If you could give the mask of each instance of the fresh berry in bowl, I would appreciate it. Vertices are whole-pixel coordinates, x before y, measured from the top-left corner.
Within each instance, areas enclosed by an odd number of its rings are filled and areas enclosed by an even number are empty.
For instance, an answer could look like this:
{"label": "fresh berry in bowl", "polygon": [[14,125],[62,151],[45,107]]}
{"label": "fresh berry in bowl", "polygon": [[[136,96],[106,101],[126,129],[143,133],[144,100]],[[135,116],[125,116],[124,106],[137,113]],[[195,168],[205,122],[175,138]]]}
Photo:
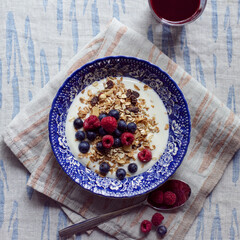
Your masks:
{"label": "fresh berry in bowl", "polygon": [[103,113],[98,116],[100,117],[98,117],[100,121],[105,117],[109,116],[108,115],[104,113]]}
{"label": "fresh berry in bowl", "polygon": [[113,133],[114,136],[119,138],[122,134],[122,133],[119,129],[115,129],[115,131]]}
{"label": "fresh berry in bowl", "polygon": [[127,126],[127,128],[128,132],[132,133],[136,133],[135,132],[137,128],[137,126],[134,122],[130,122]]}
{"label": "fresh berry in bowl", "polygon": [[82,153],[87,153],[88,152],[90,148],[90,144],[86,141],[82,141],[79,145],[79,151]]}
{"label": "fresh berry in bowl", "polygon": [[119,180],[123,180],[124,179],[126,175],[126,171],[122,168],[118,168],[116,172],[116,175]]}
{"label": "fresh berry in bowl", "polygon": [[138,165],[135,163],[131,163],[128,165],[128,169],[130,173],[136,173],[138,168]]}
{"label": "fresh berry in bowl", "polygon": [[76,132],[75,137],[77,140],[82,141],[85,139],[86,135],[84,131],[79,130],[79,131]]}
{"label": "fresh berry in bowl", "polygon": [[100,127],[101,124],[100,123],[99,119],[96,117],[98,116],[92,115],[90,116],[86,119],[85,120],[83,124],[83,127],[85,131],[92,130],[94,130]]}
{"label": "fresh berry in bowl", "polygon": [[101,174],[105,175],[109,172],[110,168],[109,164],[107,162],[103,162],[100,164],[100,168],[99,169]]}
{"label": "fresh berry in bowl", "polygon": [[122,144],[128,146],[132,144],[134,140],[134,135],[132,133],[126,132],[121,135],[121,140]]}
{"label": "fresh berry in bowl", "polygon": [[94,141],[97,135],[96,132],[92,131],[87,131],[86,136],[87,134],[87,139],[90,141]]}
{"label": "fresh berry in bowl", "polygon": [[82,119],[78,118],[75,119],[73,124],[74,124],[75,129],[79,129],[83,127],[83,123]]}
{"label": "fresh berry in bowl", "polygon": [[114,145],[112,146],[117,147],[121,147],[122,146],[121,139],[119,138],[114,138]]}
{"label": "fresh berry in bowl", "polygon": [[111,116],[108,116],[104,118],[101,121],[101,125],[105,131],[109,132],[107,133],[112,133],[116,130],[117,126],[117,122],[116,118],[115,118]]}
{"label": "fresh berry in bowl", "polygon": [[118,111],[114,109],[113,109],[109,111],[108,115],[113,117],[117,120],[118,120],[120,116],[119,111]]}
{"label": "fresh berry in bowl", "polygon": [[109,135],[105,135],[102,139],[102,143],[104,148],[111,148],[112,147],[114,143],[114,139],[113,136]]}
{"label": "fresh berry in bowl", "polygon": [[97,142],[96,147],[96,148],[99,152],[104,153],[105,151],[105,149],[102,142],[100,141],[101,142]]}
{"label": "fresh berry in bowl", "polygon": [[120,120],[118,123],[118,130],[122,131],[122,132],[126,131],[127,127],[128,126],[124,120]]}
{"label": "fresh berry in bowl", "polygon": [[99,134],[100,136],[104,136],[108,134],[108,132],[102,127],[100,127],[99,130]]}

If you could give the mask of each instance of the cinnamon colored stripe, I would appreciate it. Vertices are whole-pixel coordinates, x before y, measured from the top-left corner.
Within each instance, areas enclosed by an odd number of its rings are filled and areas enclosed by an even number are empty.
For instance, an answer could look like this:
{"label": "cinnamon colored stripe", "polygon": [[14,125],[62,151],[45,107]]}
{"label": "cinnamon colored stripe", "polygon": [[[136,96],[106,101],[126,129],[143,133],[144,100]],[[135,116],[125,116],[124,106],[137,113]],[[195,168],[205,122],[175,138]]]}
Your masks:
{"label": "cinnamon colored stripe", "polygon": [[211,156],[209,156],[216,140],[218,140],[218,137],[221,130],[222,122],[219,122],[217,126],[217,128],[210,139],[209,144],[204,154],[204,159],[205,157],[207,158],[211,158]]}
{"label": "cinnamon colored stripe", "polygon": [[[51,186],[48,187],[49,195],[50,196],[51,196],[57,185],[58,184],[61,182],[63,182],[67,181],[66,176],[62,169],[59,167],[57,172],[54,176],[54,179],[51,179],[51,184],[52,182]],[[58,162],[54,163],[54,164],[58,164],[56,163]]]}
{"label": "cinnamon colored stripe", "polygon": [[31,132],[35,129],[39,127],[41,124],[45,123],[48,118],[49,114],[48,114],[44,116],[35,122],[29,127],[20,133],[15,137],[13,139],[14,142],[16,142],[22,139],[23,137],[24,136]]}
{"label": "cinnamon colored stripe", "polygon": [[[63,203],[66,198],[71,195],[72,191],[75,189],[76,185],[75,183],[71,181],[72,182],[67,183],[69,184],[64,185],[59,197],[57,201],[60,201],[58,202]],[[64,191],[67,189],[67,190],[65,193]],[[60,197],[61,195],[61,199]]]}
{"label": "cinnamon colored stripe", "polygon": [[149,54],[148,61],[152,62],[153,57],[155,49],[156,49],[156,47],[154,44],[153,47],[151,49]]}
{"label": "cinnamon colored stripe", "polygon": [[38,136],[34,139],[25,147],[19,151],[16,155],[19,159],[20,158],[25,154],[32,148],[38,145],[45,137],[48,133],[49,132],[44,132],[44,133]]}
{"label": "cinnamon colored stripe", "polygon": [[211,96],[206,105],[204,108],[204,109],[201,114],[201,115],[198,120],[197,124],[204,118],[206,113],[208,110],[208,108],[211,104],[213,100],[213,96],[214,97],[211,93]]}
{"label": "cinnamon colored stripe", "polygon": [[67,74],[70,75],[79,68],[83,65],[90,61],[90,59],[94,57],[97,52],[97,50],[92,50],[90,51],[81,58],[75,62],[72,66],[68,71]]}
{"label": "cinnamon colored stripe", "polygon": [[183,89],[184,85],[185,87],[191,79],[192,77],[191,76],[187,74],[187,77],[185,73],[184,73],[179,82],[178,85],[180,89]]}
{"label": "cinnamon colored stripe", "polygon": [[178,67],[178,65],[171,60],[168,61],[167,69],[167,73],[172,77],[176,71]]}
{"label": "cinnamon colored stripe", "polygon": [[207,118],[205,122],[199,131],[199,132],[196,137],[195,140],[195,142],[192,148],[192,150],[189,155],[188,160],[192,159],[197,152],[201,146],[201,141],[208,129],[211,124],[212,123],[215,116],[216,112],[218,109],[214,109],[216,110],[208,117],[210,118]]}
{"label": "cinnamon colored stripe", "polygon": [[84,217],[87,211],[93,202],[93,197],[88,197],[85,202],[84,202],[82,207],[81,208],[79,212],[80,215]]}
{"label": "cinnamon colored stripe", "polygon": [[105,47],[106,41],[103,41],[103,42],[98,49],[98,50],[94,57],[96,60],[99,56],[99,55],[104,47]]}
{"label": "cinnamon colored stripe", "polygon": [[27,166],[30,164],[32,164],[32,162],[34,162],[40,157],[37,155],[33,157],[25,160],[23,162],[24,165]]}
{"label": "cinnamon colored stripe", "polygon": [[162,56],[162,52],[159,50],[158,49],[159,52],[154,62],[155,64],[157,62],[160,56],[161,54]]}
{"label": "cinnamon colored stripe", "polygon": [[120,233],[121,235],[121,231],[123,226],[116,225],[118,226],[114,227],[116,228],[115,233],[114,231],[111,235],[115,237]]}
{"label": "cinnamon colored stripe", "polygon": [[104,38],[98,38],[100,39],[96,39],[88,44],[86,47],[86,48],[90,48],[96,44],[102,43],[104,40]]}
{"label": "cinnamon colored stripe", "polygon": [[50,169],[50,172],[49,170],[48,175],[45,182],[43,192],[45,195],[48,195],[48,191],[47,191],[49,188],[49,184],[50,186],[52,176],[56,175],[54,174],[55,166],[55,161],[52,161],[51,168],[49,165]]}
{"label": "cinnamon colored stripe", "polygon": [[192,123],[192,127],[195,128],[197,125],[198,119],[201,113],[209,98],[209,92],[207,92],[204,97],[195,114],[195,118],[194,116]]}
{"label": "cinnamon colored stripe", "polygon": [[119,43],[123,35],[127,32],[127,28],[126,26],[122,26],[117,32],[113,42],[112,42],[110,46],[107,50],[105,54],[105,56],[110,56],[116,47]]}
{"label": "cinnamon colored stripe", "polygon": [[[208,154],[205,154],[205,156],[199,169],[198,172],[201,173],[207,169],[210,165],[212,161],[221,150],[226,143],[227,140],[232,133],[233,129],[233,124],[232,124],[234,120],[234,115],[231,111],[229,115],[229,116],[223,127],[221,134],[217,137],[218,139],[218,144],[212,147],[212,151]],[[227,132],[225,136],[221,139],[223,132]]]}
{"label": "cinnamon colored stripe", "polygon": [[[171,213],[166,220],[162,220],[164,221],[164,224],[168,229],[169,227],[177,215],[179,213],[175,212],[177,213]],[[164,214],[163,215],[164,217]]]}
{"label": "cinnamon colored stripe", "polygon": [[130,227],[134,227],[135,225],[139,224],[139,222],[143,215],[147,209],[149,207],[145,206],[143,207],[141,207],[140,211],[139,211],[133,220],[130,225]]}
{"label": "cinnamon colored stripe", "polygon": [[45,157],[42,162],[42,163],[38,168],[34,175],[34,179],[31,181],[33,181],[31,185],[33,189],[36,186],[37,182],[39,179],[41,175],[49,161],[53,156],[53,152],[48,152],[50,153],[47,153]]}
{"label": "cinnamon colored stripe", "polygon": [[35,113],[31,115],[30,115],[28,119],[32,119],[33,117],[38,116],[43,112],[45,111],[49,112],[49,111],[51,107],[51,105],[48,105],[48,106]]}
{"label": "cinnamon colored stripe", "polygon": [[140,49],[139,49],[135,56],[137,58],[139,55],[141,51]]}
{"label": "cinnamon colored stripe", "polygon": [[39,130],[37,133],[38,134],[44,133],[44,132],[48,131],[48,126],[44,128]]}

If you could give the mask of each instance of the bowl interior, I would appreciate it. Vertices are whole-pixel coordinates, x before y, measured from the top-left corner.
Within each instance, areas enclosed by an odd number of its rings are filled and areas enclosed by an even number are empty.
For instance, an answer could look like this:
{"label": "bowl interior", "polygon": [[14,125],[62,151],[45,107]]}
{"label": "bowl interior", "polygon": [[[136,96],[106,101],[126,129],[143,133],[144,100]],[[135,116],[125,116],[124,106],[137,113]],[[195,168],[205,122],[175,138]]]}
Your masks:
{"label": "bowl interior", "polygon": [[[104,196],[121,198],[122,197],[131,197],[140,195],[151,191],[166,181],[177,169],[180,165],[186,153],[190,138],[190,117],[187,104],[182,93],[175,82],[164,72],[159,68],[146,61],[129,57],[119,56],[117,57],[108,57],[96,60],[83,66],[72,74],[62,85],[53,101],[49,119],[49,135],[52,148],[56,158],[62,168],[70,177],[74,181],[82,187],[96,194]],[[84,88],[94,82],[109,76],[115,77],[124,76],[134,78],[150,86],[159,96],[163,102],[167,111],[169,119],[169,136],[167,145],[163,154],[157,162],[149,169],[145,172],[133,177],[128,177],[121,181],[116,179],[106,177],[102,178],[97,174],[84,166],[74,157],[70,150],[66,140],[65,129],[67,114],[73,100]]]}

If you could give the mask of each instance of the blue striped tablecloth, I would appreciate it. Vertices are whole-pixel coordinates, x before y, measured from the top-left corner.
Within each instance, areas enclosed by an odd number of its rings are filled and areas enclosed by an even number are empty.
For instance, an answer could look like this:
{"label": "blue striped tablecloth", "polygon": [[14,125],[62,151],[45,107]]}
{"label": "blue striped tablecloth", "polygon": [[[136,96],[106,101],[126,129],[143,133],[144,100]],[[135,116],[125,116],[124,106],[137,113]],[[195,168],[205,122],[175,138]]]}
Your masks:
{"label": "blue striped tablecloth", "polygon": [[[168,56],[214,94],[235,113],[239,115],[240,67],[240,1],[233,0],[223,1],[209,0],[202,16],[195,22],[183,27],[175,28],[162,25],[155,21],[151,14],[146,0],[129,1],[123,0],[89,0],[79,1],[47,0],[30,2],[25,0],[9,0],[1,3],[0,14],[1,23],[0,28],[0,128],[2,132],[8,124],[29,101],[34,100],[34,97],[42,87],[52,79],[82,47],[101,31],[113,17],[125,24],[146,37]],[[58,239],[57,231],[70,223],[68,219],[56,203],[43,195],[26,186],[29,174],[6,146],[1,137],[0,148],[0,235],[2,239]],[[240,156],[237,154],[226,170],[220,182],[208,198],[185,239],[232,239],[240,239],[239,221],[240,209],[239,203],[240,189]],[[99,231],[94,231],[90,236],[83,234],[75,239],[113,239],[106,235]],[[19,121],[19,125],[25,123]]]}

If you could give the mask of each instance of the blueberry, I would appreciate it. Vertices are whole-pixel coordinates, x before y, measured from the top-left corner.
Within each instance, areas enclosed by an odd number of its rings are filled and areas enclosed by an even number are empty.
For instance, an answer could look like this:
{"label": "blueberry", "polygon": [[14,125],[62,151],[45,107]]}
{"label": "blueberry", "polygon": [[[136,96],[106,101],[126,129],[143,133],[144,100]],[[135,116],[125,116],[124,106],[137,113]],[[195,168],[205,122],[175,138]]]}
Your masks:
{"label": "blueberry", "polygon": [[128,169],[130,173],[135,173],[137,171],[138,167],[136,163],[131,163],[128,165]]}
{"label": "blueberry", "polygon": [[125,121],[124,120],[120,120],[118,123],[118,129],[123,132],[126,131],[127,127],[127,125]]}
{"label": "blueberry", "polygon": [[118,111],[114,109],[110,110],[110,111],[108,115],[114,117],[117,121],[119,119],[120,115]]}
{"label": "blueberry", "polygon": [[161,225],[157,228],[157,232],[160,237],[164,237],[167,232],[167,228],[163,225]]}
{"label": "blueberry", "polygon": [[96,133],[92,131],[88,131],[87,133],[87,137],[89,141],[94,141],[97,135]]}
{"label": "blueberry", "polygon": [[98,117],[100,121],[105,117],[107,117],[107,114],[103,113],[98,116],[100,117]]}
{"label": "blueberry", "polygon": [[123,134],[122,133],[119,129],[116,129],[113,133],[113,134],[115,137],[119,137]]}
{"label": "blueberry", "polygon": [[75,129],[79,129],[83,127],[83,123],[82,119],[78,118],[74,120],[73,124]]}
{"label": "blueberry", "polygon": [[101,174],[105,175],[109,172],[110,168],[109,164],[105,162],[102,162],[100,165],[99,169]]}
{"label": "blueberry", "polygon": [[80,131],[80,130],[76,132],[75,137],[77,140],[81,141],[85,139],[85,132],[84,131]]}
{"label": "blueberry", "polygon": [[114,145],[112,146],[117,147],[121,147],[122,144],[120,138],[114,138]]}
{"label": "blueberry", "polygon": [[79,145],[79,151],[82,153],[87,153],[89,151],[90,147],[90,146],[89,142],[86,141],[82,141]]}
{"label": "blueberry", "polygon": [[134,123],[132,122],[127,125],[127,130],[132,133],[136,133],[135,132],[137,128],[137,125]]}
{"label": "blueberry", "polygon": [[102,153],[105,151],[105,147],[104,149],[102,142],[100,140],[96,145],[97,150]]}
{"label": "blueberry", "polygon": [[116,172],[116,175],[119,180],[123,180],[124,179],[126,175],[126,171],[122,168],[118,168]]}
{"label": "blueberry", "polygon": [[99,134],[100,136],[104,136],[108,134],[103,128],[104,127],[100,127],[99,130]]}

